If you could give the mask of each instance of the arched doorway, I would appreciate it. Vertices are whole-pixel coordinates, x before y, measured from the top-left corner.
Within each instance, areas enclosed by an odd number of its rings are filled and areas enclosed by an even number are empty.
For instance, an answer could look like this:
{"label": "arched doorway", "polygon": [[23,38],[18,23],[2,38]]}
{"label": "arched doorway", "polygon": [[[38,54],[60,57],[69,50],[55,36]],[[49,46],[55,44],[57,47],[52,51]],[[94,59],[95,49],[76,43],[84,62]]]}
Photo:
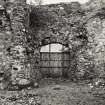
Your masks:
{"label": "arched doorway", "polygon": [[67,73],[69,72],[67,72],[69,68],[70,62],[70,57],[69,48],[61,44],[57,43],[51,43],[53,44],[49,44],[41,47],[40,54],[40,59],[41,63],[40,68],[42,75],[42,76],[47,77],[67,77]]}

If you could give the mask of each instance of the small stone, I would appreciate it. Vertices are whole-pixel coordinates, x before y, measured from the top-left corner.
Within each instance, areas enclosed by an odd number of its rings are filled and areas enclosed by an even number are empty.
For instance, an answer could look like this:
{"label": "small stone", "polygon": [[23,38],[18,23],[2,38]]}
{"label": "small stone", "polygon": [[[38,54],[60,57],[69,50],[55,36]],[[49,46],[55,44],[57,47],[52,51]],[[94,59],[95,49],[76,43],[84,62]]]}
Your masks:
{"label": "small stone", "polygon": [[88,84],[91,89],[94,87],[92,83],[91,83],[89,84]]}
{"label": "small stone", "polygon": [[5,87],[3,83],[0,83],[0,89],[3,90],[5,89]]}
{"label": "small stone", "polygon": [[2,77],[0,77],[0,82],[3,81],[4,78]]}
{"label": "small stone", "polygon": [[25,29],[22,30],[25,31]]}
{"label": "small stone", "polygon": [[30,84],[30,81],[26,79],[21,79],[18,84],[21,85],[25,85]]}
{"label": "small stone", "polygon": [[30,90],[33,88],[29,87],[26,89]]}
{"label": "small stone", "polygon": [[11,32],[10,31],[6,31],[6,34],[11,35]]}
{"label": "small stone", "polygon": [[61,90],[61,86],[59,85],[55,85],[55,86],[51,88],[54,90]]}
{"label": "small stone", "polygon": [[34,83],[34,87],[37,88],[39,87],[39,84],[38,83]]}

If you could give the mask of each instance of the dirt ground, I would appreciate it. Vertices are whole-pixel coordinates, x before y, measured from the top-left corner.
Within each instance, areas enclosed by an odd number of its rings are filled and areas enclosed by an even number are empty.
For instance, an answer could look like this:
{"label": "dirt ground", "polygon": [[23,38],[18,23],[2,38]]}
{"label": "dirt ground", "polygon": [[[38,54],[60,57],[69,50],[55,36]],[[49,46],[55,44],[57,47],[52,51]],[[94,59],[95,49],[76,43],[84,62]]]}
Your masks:
{"label": "dirt ground", "polygon": [[40,84],[39,88],[35,89],[28,90],[16,91],[0,91],[0,105],[105,105],[105,92],[104,88],[97,88],[91,89],[87,84],[83,82],[79,83],[74,83],[70,81],[66,80],[54,80],[51,79],[47,80],[43,80],[38,84]]}

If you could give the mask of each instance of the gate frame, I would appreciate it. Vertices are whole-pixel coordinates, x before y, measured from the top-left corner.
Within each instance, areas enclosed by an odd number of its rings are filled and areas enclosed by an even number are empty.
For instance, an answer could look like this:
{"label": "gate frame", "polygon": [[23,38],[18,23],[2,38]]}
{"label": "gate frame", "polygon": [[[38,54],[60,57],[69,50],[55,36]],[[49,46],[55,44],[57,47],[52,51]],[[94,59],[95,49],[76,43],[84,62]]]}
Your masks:
{"label": "gate frame", "polygon": [[[41,50],[41,47],[46,46],[46,45],[49,45],[49,52],[40,52],[40,71],[42,73],[41,68],[48,68],[48,67],[41,67],[41,61],[43,61],[43,60],[41,60],[41,55],[42,55],[42,53],[48,53],[49,54],[49,60],[45,60],[45,61],[49,61],[50,64],[50,61],[55,61],[55,60],[52,60],[50,58],[51,53],[57,54],[57,53],[62,54],[64,55],[65,53],[68,53],[69,54],[69,60],[64,60],[64,56],[62,57],[62,60],[60,60],[60,61],[62,61],[62,63],[64,65],[63,63],[64,63],[64,61],[69,61],[69,64],[70,64],[70,50],[67,51],[65,52],[62,51],[61,52],[51,52],[51,46],[50,46],[51,44],[59,44],[62,45],[62,48],[64,46],[67,47],[69,49],[69,47],[63,44],[59,43],[56,42],[56,43],[49,43],[40,47],[40,50]],[[60,67],[61,68],[63,69],[61,70],[61,75],[57,77],[65,77],[65,78],[68,78],[67,71],[66,74],[64,74],[65,72],[64,72],[64,68],[67,68],[69,70],[70,66],[69,65],[64,67],[62,66],[62,67]],[[49,68],[59,68],[59,67],[49,67]],[[51,74],[49,73],[49,76],[48,77],[52,77]],[[59,61],[59,60],[56,60],[56,61]],[[64,54],[63,53],[64,53]],[[43,75],[42,76],[43,76]]]}

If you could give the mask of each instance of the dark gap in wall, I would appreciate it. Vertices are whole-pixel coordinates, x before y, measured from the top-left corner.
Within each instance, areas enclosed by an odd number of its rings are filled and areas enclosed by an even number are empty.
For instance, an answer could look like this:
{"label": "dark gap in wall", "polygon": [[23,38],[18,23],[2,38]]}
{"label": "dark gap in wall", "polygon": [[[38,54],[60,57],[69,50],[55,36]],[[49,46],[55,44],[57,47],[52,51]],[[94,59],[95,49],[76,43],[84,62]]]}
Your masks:
{"label": "dark gap in wall", "polygon": [[2,26],[2,20],[0,20],[0,26]]}
{"label": "dark gap in wall", "polygon": [[85,35],[80,35],[75,37],[78,37],[76,38],[88,40],[88,37]]}

